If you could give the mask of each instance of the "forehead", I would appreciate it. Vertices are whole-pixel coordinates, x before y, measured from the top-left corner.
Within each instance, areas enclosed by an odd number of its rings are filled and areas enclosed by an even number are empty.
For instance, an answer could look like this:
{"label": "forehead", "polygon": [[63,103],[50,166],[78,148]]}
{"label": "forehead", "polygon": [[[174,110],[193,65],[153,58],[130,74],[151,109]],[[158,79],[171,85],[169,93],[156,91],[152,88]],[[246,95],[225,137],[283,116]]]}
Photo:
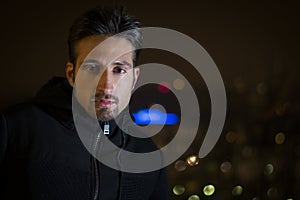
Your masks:
{"label": "forehead", "polygon": [[131,59],[133,58],[133,47],[129,41],[127,39],[119,37],[114,36],[102,35],[92,35],[94,36],[89,36],[78,41],[76,45],[75,46],[75,50],[77,57],[77,62],[82,62],[86,59],[90,59],[97,60],[105,64],[109,63],[118,58]]}

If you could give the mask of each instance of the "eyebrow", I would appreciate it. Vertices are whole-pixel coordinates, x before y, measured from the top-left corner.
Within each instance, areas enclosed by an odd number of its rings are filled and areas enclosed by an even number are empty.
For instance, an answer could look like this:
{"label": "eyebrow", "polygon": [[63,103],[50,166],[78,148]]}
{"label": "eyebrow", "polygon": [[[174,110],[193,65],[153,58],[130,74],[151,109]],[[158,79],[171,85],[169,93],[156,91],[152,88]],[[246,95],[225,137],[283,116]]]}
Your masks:
{"label": "eyebrow", "polygon": [[126,61],[116,61],[114,62],[113,63],[113,64],[118,65],[124,65],[128,67],[132,67],[132,65]]}
{"label": "eyebrow", "polygon": [[103,63],[97,60],[93,59],[90,59],[82,61],[79,63],[80,67],[83,63],[91,63],[96,64],[100,66],[103,66]]}
{"label": "eyebrow", "polygon": [[[101,62],[97,60],[93,59],[89,59],[87,60],[82,61],[79,63],[80,67],[83,63],[91,63],[96,64],[100,66],[104,66],[105,65]],[[112,63],[115,65],[123,65],[131,68],[132,66],[129,62],[125,61],[120,61],[118,60]]]}

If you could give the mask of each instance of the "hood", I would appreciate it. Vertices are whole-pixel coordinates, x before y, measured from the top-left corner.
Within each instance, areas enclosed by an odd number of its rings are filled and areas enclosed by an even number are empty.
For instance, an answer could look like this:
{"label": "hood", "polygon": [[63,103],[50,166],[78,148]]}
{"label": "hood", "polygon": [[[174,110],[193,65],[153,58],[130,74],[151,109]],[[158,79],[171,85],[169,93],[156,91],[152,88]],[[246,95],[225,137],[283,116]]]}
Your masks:
{"label": "hood", "polygon": [[50,115],[70,128],[74,128],[72,124],[73,124],[72,108],[72,88],[68,82],[66,78],[60,77],[54,77],[48,81],[44,86],[39,89],[33,101],[36,104],[42,109]]}
{"label": "hood", "polygon": [[[77,132],[77,128],[75,127],[74,120],[80,120],[82,123],[83,133],[89,134],[85,138],[92,141],[86,141],[85,145],[86,144],[94,144],[94,133],[100,133],[96,130],[98,130],[99,126],[96,126],[91,118],[82,106],[79,110],[73,117],[72,109],[72,96],[73,88],[68,82],[66,78],[60,77],[53,77],[38,91],[34,99],[33,98],[33,103],[39,107],[48,114],[58,121],[67,128]],[[134,124],[129,113],[129,107],[127,106],[116,118],[111,120],[107,122],[98,121],[103,130],[104,124],[109,123],[110,127],[110,134],[106,136],[116,145],[120,147],[123,146],[125,149],[125,145],[131,138],[135,138],[137,141],[148,140],[148,138],[136,138],[132,136],[129,138],[129,134],[128,136],[127,133],[138,133],[147,136],[147,134],[143,132],[139,129]],[[152,149],[156,149],[155,145],[151,143]],[[118,128],[118,124],[122,124],[122,129]],[[78,101],[73,101],[74,104],[79,104]],[[132,146],[131,149],[136,149],[136,146]]]}
{"label": "hood", "polygon": [[66,78],[60,77],[54,77],[48,81],[44,86],[40,88],[36,95],[34,99],[35,102],[40,104],[49,106],[61,108],[62,109],[71,110],[72,108],[71,101],[72,103],[72,88],[68,82]]}
{"label": "hood", "polygon": [[[74,121],[72,111],[72,95],[73,87],[69,83],[66,78],[62,77],[54,77],[48,81],[37,93],[33,100],[35,104],[36,104],[43,110],[63,124],[65,126],[69,128],[74,129]],[[92,121],[90,116],[86,112],[79,104],[77,101],[74,101],[75,104],[79,105],[79,116],[80,120],[86,121],[86,125],[91,126],[88,121]],[[120,122],[124,117],[124,110],[117,118],[109,121],[111,131],[112,133],[117,126],[115,120]],[[106,122],[99,121],[102,128]],[[75,118],[79,118],[76,115]]]}

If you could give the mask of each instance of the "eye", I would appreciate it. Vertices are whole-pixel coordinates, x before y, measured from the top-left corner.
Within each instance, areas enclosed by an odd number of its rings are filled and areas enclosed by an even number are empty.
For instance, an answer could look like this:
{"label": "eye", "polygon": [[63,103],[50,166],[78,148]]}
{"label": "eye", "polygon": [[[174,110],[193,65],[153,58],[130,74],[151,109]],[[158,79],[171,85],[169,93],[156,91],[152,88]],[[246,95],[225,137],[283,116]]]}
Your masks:
{"label": "eye", "polygon": [[113,71],[113,73],[119,74],[123,74],[127,73],[126,69],[122,69],[124,68],[117,66],[115,67],[114,67],[112,71]]}
{"label": "eye", "polygon": [[96,65],[91,63],[87,63],[82,65],[82,69],[87,71],[91,73],[99,73],[99,67]]}

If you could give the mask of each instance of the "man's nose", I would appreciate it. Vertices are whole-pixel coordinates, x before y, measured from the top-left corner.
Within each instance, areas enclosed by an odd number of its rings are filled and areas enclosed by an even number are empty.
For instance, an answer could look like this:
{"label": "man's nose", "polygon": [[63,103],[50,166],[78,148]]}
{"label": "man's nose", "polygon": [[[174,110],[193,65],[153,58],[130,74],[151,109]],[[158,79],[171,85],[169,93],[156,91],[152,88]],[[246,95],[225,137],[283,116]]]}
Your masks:
{"label": "man's nose", "polygon": [[104,91],[106,93],[111,93],[113,88],[113,83],[112,78],[108,70],[106,69],[102,74],[100,78],[98,84],[98,88],[96,89]]}

